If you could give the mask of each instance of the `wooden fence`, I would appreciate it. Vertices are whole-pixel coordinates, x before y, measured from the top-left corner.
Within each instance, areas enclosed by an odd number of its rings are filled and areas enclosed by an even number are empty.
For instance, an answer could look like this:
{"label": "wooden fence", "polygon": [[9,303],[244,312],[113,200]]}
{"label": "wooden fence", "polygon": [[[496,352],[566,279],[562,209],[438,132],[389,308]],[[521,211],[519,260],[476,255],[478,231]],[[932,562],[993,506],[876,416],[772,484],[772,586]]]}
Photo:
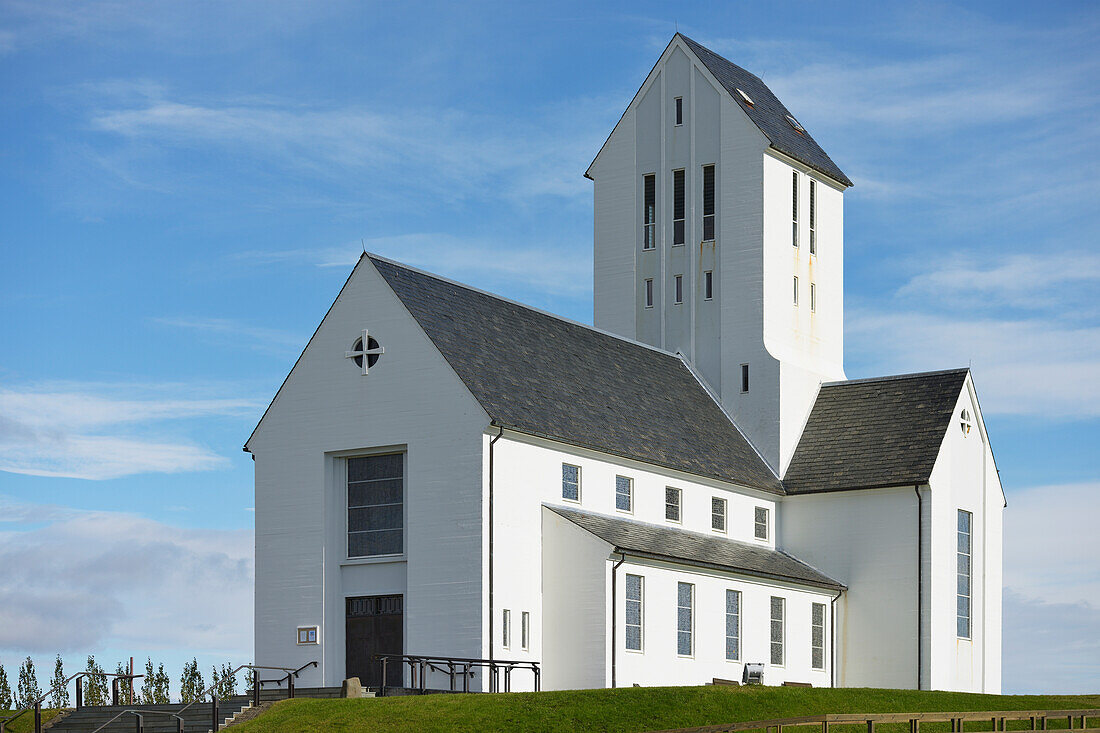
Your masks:
{"label": "wooden fence", "polygon": [[[1089,719],[1100,720],[1100,709],[1083,710],[1038,710],[898,713],[830,714],[684,728],[657,732],[660,733],[729,733],[758,730],[768,733],[782,733],[785,726],[820,726],[821,733],[829,733],[832,725],[859,726],[867,733],[874,733],[878,724],[908,723],[910,733],[920,733],[921,723],[950,723],[951,733],[977,733],[981,731],[1007,731],[1007,721],[1028,721],[1028,730],[1048,730],[1048,721],[1059,721],[1058,729],[1082,730],[1088,728]],[[1061,728],[1060,721],[1066,721],[1066,728]]]}

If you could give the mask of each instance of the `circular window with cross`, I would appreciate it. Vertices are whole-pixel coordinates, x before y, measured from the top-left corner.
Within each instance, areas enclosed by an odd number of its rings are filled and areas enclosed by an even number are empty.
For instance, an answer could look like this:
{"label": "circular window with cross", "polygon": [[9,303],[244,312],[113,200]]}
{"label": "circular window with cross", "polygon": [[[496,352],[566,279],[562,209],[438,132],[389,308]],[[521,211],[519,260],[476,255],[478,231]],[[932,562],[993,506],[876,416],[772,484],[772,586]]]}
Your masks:
{"label": "circular window with cross", "polygon": [[972,426],[972,420],[970,412],[965,408],[961,411],[960,418],[960,427],[964,436],[968,436]]}
{"label": "circular window with cross", "polygon": [[360,337],[356,339],[351,350],[345,352],[345,357],[353,360],[355,364],[361,368],[363,375],[367,375],[370,367],[374,366],[384,352],[384,348],[364,329]]}

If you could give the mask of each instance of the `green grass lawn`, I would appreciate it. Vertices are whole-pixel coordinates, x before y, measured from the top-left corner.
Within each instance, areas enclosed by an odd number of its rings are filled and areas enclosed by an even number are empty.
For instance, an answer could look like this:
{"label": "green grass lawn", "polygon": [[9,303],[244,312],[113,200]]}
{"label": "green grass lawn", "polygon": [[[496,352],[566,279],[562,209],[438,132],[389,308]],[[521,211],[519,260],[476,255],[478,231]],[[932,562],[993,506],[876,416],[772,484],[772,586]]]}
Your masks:
{"label": "green grass lawn", "polygon": [[[623,733],[828,713],[1060,709],[1100,709],[1100,694],[1064,696],[1006,696],[876,689],[836,689],[763,687],[731,688],[708,687],[625,688],[621,689],[503,694],[441,695],[370,699],[300,699],[281,701],[257,718],[239,727],[239,733],[298,733],[371,730],[394,731],[532,731],[614,731]],[[937,733],[949,730],[949,724],[922,724],[922,733]],[[881,733],[907,732],[907,724],[877,726]],[[832,726],[837,733],[861,733],[863,726]],[[1048,728],[1066,728],[1066,720],[1048,722]],[[798,728],[797,733],[820,731],[818,726]],[[1008,727],[1023,730],[1026,720]],[[1100,727],[1099,720],[1090,722],[1090,727]]]}
{"label": "green grass lawn", "polygon": [[[21,716],[18,720],[8,724],[5,728],[5,733],[24,733],[34,730],[34,716],[33,711],[29,711]],[[44,723],[57,715],[58,710],[52,710],[42,709],[42,719]],[[0,710],[0,720],[4,720],[16,712]]]}

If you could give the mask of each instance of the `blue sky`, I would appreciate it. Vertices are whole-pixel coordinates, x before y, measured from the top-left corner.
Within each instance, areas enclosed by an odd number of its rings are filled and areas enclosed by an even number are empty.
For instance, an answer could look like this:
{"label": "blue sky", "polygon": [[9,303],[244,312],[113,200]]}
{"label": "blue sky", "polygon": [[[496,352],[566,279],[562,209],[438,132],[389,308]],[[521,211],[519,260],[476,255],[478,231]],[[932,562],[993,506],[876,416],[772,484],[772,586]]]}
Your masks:
{"label": "blue sky", "polygon": [[856,183],[846,197],[846,368],[850,378],[971,364],[1006,491],[1005,691],[1100,691],[1100,450],[1100,257],[1096,221],[1100,215],[1100,9],[1091,3],[540,3],[57,3],[0,1],[0,568],[0,661],[12,674],[20,657],[77,659],[93,651],[110,666],[131,654],[165,661],[174,678],[193,651],[203,665],[251,658],[252,465],[240,447],[346,277],[361,247],[584,321],[591,322],[591,183],[581,175],[676,28],[761,76]]}

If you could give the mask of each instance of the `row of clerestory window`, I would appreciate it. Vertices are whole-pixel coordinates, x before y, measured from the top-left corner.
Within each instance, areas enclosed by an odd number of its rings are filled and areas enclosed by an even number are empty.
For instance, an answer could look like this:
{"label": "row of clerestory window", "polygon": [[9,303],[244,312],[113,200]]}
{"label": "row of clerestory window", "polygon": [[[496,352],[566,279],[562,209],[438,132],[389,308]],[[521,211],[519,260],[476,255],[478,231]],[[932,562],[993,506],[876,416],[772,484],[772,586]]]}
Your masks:
{"label": "row of clerestory window", "polygon": [[[715,240],[716,232],[715,222],[716,210],[716,177],[714,164],[701,165],[701,186],[702,200],[700,225],[702,236],[701,241],[708,242]],[[642,237],[642,250],[654,250],[657,244],[656,174],[650,173],[643,175]],[[686,171],[681,168],[672,171],[673,191],[672,200],[673,246],[685,245],[686,240],[686,214],[687,206],[686,183]]]}

